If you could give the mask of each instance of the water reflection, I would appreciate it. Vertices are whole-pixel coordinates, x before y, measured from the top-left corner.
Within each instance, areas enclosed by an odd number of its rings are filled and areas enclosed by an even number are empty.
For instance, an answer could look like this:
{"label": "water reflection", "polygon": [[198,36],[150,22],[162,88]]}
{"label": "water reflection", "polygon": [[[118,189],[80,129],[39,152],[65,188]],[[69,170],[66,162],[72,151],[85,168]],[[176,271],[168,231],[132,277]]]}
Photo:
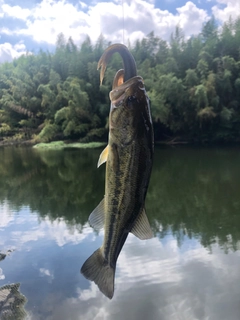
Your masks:
{"label": "water reflection", "polygon": [[[218,242],[225,251],[239,249],[240,229],[240,200],[239,196],[240,184],[240,153],[238,149],[170,149],[156,150],[153,171],[147,197],[147,215],[156,234],[162,238],[169,232],[169,227],[178,240],[180,246],[185,236],[199,238],[203,245],[211,248],[211,244]],[[45,151],[40,153],[36,150],[17,148],[0,149],[0,200],[3,204],[6,199],[11,207],[10,211],[18,211],[24,205],[29,207],[31,211],[36,212],[42,217],[48,217],[52,221],[61,218],[70,226],[78,226],[80,233],[82,227],[87,221],[89,215],[93,209],[99,202],[104,191],[104,168],[95,169],[100,150]],[[6,209],[3,205],[3,217],[0,222],[0,227],[13,218],[5,213]]]}
{"label": "water reflection", "polygon": [[[27,316],[27,314],[24,308],[24,306],[27,301],[26,297],[20,293],[19,289],[20,285],[20,283],[16,283],[14,284],[9,284],[2,286],[0,286],[0,319],[5,320],[24,320]],[[5,252],[0,252],[0,261],[2,261],[6,258],[7,258],[10,253],[11,255],[12,250],[8,250],[5,254]],[[5,278],[5,274],[4,276],[3,271],[0,267],[0,280],[4,280]]]}
{"label": "water reflection", "polygon": [[116,288],[114,298],[111,302],[100,293],[96,285],[84,279],[79,272],[80,267],[89,255],[101,245],[103,236],[94,232],[87,222],[89,214],[101,199],[104,192],[104,168],[95,169],[100,150],[74,150],[38,153],[30,149],[6,148],[0,150],[0,234],[0,251],[14,250],[8,257],[0,262],[0,286],[21,282],[21,292],[29,299],[25,307],[31,320],[127,319],[172,320],[184,319],[239,320],[240,316],[240,268],[240,205],[239,201],[240,179],[239,174],[240,152],[236,149],[218,150],[166,149],[156,150],[154,166],[146,204],[148,216],[156,238],[142,242],[130,234],[119,257],[116,275]]}
{"label": "water reflection", "polygon": [[[176,240],[170,236],[166,244],[159,245],[158,239],[153,239],[149,245],[138,243],[138,252],[136,256],[136,246],[134,246],[134,239],[130,239],[119,259],[119,279],[115,298],[112,304],[108,304],[103,298],[98,296],[96,289],[92,284],[88,290],[80,291],[79,300],[89,300],[99,310],[86,309],[86,318],[109,319],[205,319],[239,319],[239,289],[235,281],[239,281],[239,272],[236,267],[239,263],[239,256],[231,255],[230,261],[215,245],[211,256],[202,246],[189,242],[185,252],[178,252]],[[234,291],[233,296],[228,293]]]}
{"label": "water reflection", "polygon": [[[91,171],[97,165],[93,165],[97,151],[89,151],[87,150],[78,152],[50,151],[40,152],[30,149],[7,148],[0,150],[0,157],[3,161],[0,165],[0,200],[3,201],[7,199],[11,205],[11,209],[17,211],[24,205],[29,206],[32,211],[37,211],[41,217],[48,216],[52,220],[62,217],[70,224],[78,223],[83,224],[87,219],[89,212],[92,208],[92,201],[98,200],[99,189],[102,191],[101,183],[96,183],[96,173]],[[104,170],[99,170],[98,179],[101,179],[101,174]]]}
{"label": "water reflection", "polygon": [[157,220],[155,231],[159,228],[159,221],[161,225],[160,235],[164,237],[166,228],[170,225],[173,234],[177,237],[179,245],[186,234],[190,237],[198,237],[203,245],[210,248],[212,243],[218,242],[227,252],[229,248],[234,250],[239,249],[240,229],[236,226],[240,225],[240,199],[238,195],[240,186],[240,172],[239,168],[240,154],[239,150],[235,149],[216,150],[206,149],[192,149],[191,151],[187,149],[172,149],[165,152],[156,154],[154,172],[151,183],[148,198],[150,206],[149,214]]}

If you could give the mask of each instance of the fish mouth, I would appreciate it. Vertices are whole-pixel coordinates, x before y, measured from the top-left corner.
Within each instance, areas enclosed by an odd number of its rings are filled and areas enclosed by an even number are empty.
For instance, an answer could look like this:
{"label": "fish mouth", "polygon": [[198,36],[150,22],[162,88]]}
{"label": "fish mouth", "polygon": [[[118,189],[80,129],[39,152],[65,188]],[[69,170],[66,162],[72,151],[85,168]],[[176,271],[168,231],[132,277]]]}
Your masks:
{"label": "fish mouth", "polygon": [[[119,72],[123,70],[119,70],[115,76],[113,83],[113,89],[109,94],[109,95],[111,102],[111,110],[118,107],[123,104],[126,99],[130,97],[134,97],[139,98],[144,93],[145,89],[142,77],[138,76],[136,76],[132,78],[127,81],[122,83],[121,79],[122,75],[122,71],[121,73]],[[121,83],[123,84],[117,86],[118,83]]]}
{"label": "fish mouth", "polygon": [[134,58],[126,46],[118,43],[119,44],[114,44],[108,47],[103,54],[100,59],[98,63],[98,69],[101,68],[100,77],[100,82],[102,83],[107,64],[114,53],[119,53],[122,59],[123,59],[124,69],[124,73],[123,77],[124,81],[127,81],[137,75],[136,64]]}

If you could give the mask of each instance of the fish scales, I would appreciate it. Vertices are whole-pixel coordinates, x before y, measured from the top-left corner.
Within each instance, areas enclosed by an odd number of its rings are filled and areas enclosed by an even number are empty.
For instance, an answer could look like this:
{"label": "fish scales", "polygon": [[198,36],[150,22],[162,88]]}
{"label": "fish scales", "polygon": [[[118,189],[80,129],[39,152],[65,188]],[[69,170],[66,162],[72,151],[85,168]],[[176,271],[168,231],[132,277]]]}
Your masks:
{"label": "fish scales", "polygon": [[140,239],[148,239],[153,236],[145,211],[145,200],[152,168],[153,154],[154,145],[153,142],[153,130],[151,117],[149,100],[147,96],[142,78],[136,75],[136,67],[134,59],[126,47],[120,44],[116,44],[109,47],[100,58],[98,66],[102,68],[100,77],[101,83],[103,78],[107,63],[113,53],[118,52],[123,59],[124,66],[124,70],[119,70],[114,77],[112,90],[110,94],[111,105],[109,117],[109,138],[108,145],[101,154],[99,159],[98,166],[106,161],[106,170],[105,193],[104,198],[91,214],[89,218],[90,224],[96,229],[104,228],[104,238],[102,246],[97,250],[86,260],[81,269],[82,274],[88,279],[95,282],[99,288],[107,297],[111,299],[114,293],[114,281],[117,259],[130,231]]}
{"label": "fish scales", "polygon": [[[103,246],[105,249],[105,255],[109,257],[109,261],[112,256],[114,256],[116,260],[122,248],[119,244],[122,240],[121,235],[130,232],[134,221],[142,206],[143,200],[142,190],[146,187],[139,178],[139,172],[144,172],[144,166],[135,164],[139,158],[139,150],[136,150],[135,143],[127,148],[119,148],[117,157],[125,159],[120,162],[119,170],[115,170],[114,157],[111,157],[111,151],[109,151],[109,157],[106,166],[107,176],[111,178],[106,183],[106,189],[105,196],[108,201],[107,203],[108,211],[113,213],[112,216],[115,219],[106,219],[105,229],[106,235]],[[116,244],[112,238],[112,234],[115,234],[114,238],[117,242]],[[132,215],[128,214],[132,211]],[[110,249],[113,252],[109,252]]]}

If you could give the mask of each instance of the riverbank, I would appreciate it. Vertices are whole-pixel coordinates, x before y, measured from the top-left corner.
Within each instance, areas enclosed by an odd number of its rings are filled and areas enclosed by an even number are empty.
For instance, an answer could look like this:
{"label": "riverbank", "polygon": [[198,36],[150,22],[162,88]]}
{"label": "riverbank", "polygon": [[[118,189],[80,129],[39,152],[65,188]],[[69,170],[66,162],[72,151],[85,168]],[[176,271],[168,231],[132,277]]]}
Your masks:
{"label": "riverbank", "polygon": [[103,142],[96,142],[82,143],[78,142],[70,143],[65,143],[62,141],[52,141],[54,142],[46,143],[40,143],[33,146],[33,148],[43,150],[50,150],[48,149],[54,150],[58,150],[68,148],[80,148],[84,149],[91,148],[98,148],[103,146],[107,144]]}
{"label": "riverbank", "polygon": [[[33,139],[29,140],[4,140],[0,141],[0,147],[7,146],[27,146],[42,150],[47,149],[53,149],[76,148],[80,148],[84,149],[89,148],[98,148],[106,145],[108,142],[95,142],[83,143],[75,141],[67,140],[69,141],[53,141],[46,143],[38,143]],[[175,146],[179,145],[200,146],[214,146],[216,145],[221,146],[232,145],[232,146],[240,144],[240,139],[236,139],[235,141],[209,141],[205,140],[201,141],[195,141],[186,139],[179,137],[172,137],[159,141],[155,141],[155,146],[159,145],[160,146]]]}
{"label": "riverbank", "polygon": [[91,148],[98,148],[103,146],[107,144],[104,142],[91,142],[87,143],[75,142],[54,141],[47,143],[36,143],[36,141],[32,139],[33,140],[18,140],[20,141],[12,140],[6,140],[0,141],[0,147],[9,146],[27,146],[42,150],[47,149],[54,149],[54,150],[58,149],[58,150],[66,148],[84,148],[82,149]]}
{"label": "riverbank", "polygon": [[18,140],[20,141],[16,140],[3,140],[1,141],[0,142],[0,147],[9,146],[20,146],[18,145],[27,146],[33,146],[37,143],[33,140]]}

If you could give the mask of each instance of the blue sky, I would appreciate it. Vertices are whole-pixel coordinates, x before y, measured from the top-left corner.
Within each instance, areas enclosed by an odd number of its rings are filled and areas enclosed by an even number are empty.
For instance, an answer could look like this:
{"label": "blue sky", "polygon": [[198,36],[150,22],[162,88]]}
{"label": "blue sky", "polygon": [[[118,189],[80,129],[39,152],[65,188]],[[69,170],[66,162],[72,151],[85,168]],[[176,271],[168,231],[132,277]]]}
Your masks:
{"label": "blue sky", "polygon": [[0,0],[0,62],[9,61],[28,51],[38,52],[40,48],[53,51],[57,36],[62,31],[67,38],[71,36],[76,44],[80,44],[88,34],[94,43],[101,33],[111,42],[123,42],[123,7],[124,9],[124,23],[125,27],[124,36],[125,45],[129,39],[132,44],[135,40],[145,36],[152,31],[158,36],[163,39],[168,40],[176,25],[180,25],[184,31],[186,37],[199,33],[203,24],[214,14],[220,25],[230,17],[235,18],[240,12],[240,0],[194,0],[190,1],[182,0],[125,0],[105,1],[51,0]]}

